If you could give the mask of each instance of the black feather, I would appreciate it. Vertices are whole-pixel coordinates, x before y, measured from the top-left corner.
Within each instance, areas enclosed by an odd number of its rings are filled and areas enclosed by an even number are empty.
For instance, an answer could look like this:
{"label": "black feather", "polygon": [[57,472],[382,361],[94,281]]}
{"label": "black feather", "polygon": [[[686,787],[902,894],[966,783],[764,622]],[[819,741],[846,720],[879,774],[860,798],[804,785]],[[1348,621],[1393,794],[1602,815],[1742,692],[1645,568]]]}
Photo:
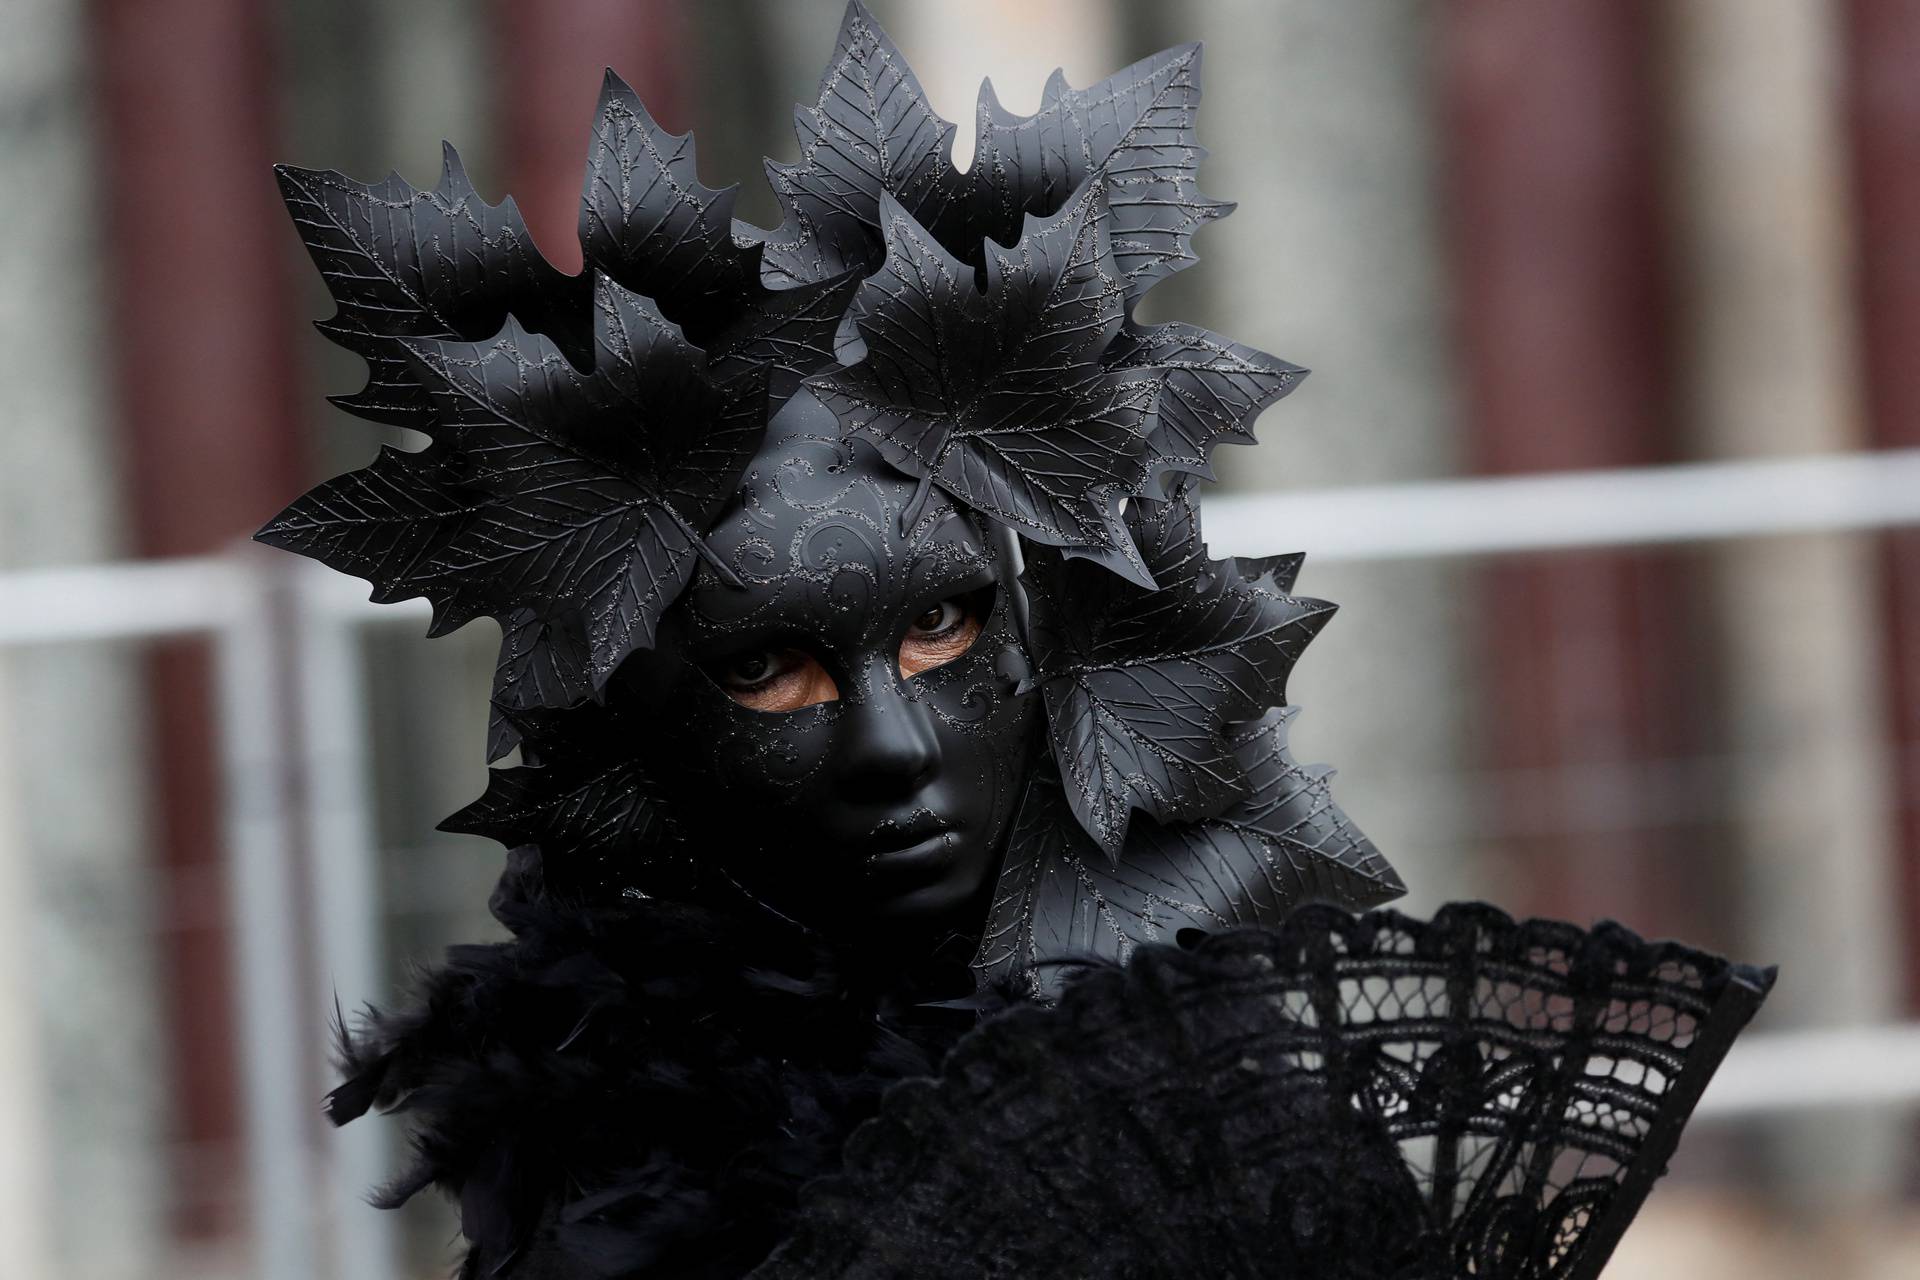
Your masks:
{"label": "black feather", "polygon": [[972,987],[963,962],[885,966],[773,921],[653,898],[587,908],[546,891],[533,849],[517,850],[490,906],[515,936],[508,942],[453,947],[402,1010],[368,1013],[341,1040],[342,1083],[327,1098],[328,1117],[343,1124],[373,1108],[401,1114],[410,1124],[414,1159],[375,1199],[393,1208],[432,1185],[456,1200],[470,1251],[462,1276],[737,1276],[762,1259],[792,1227],[800,1186],[839,1167],[839,1149],[850,1130],[877,1110],[881,1091],[901,1079],[931,1074],[948,1048],[978,1020],[975,1010],[935,1005]]}

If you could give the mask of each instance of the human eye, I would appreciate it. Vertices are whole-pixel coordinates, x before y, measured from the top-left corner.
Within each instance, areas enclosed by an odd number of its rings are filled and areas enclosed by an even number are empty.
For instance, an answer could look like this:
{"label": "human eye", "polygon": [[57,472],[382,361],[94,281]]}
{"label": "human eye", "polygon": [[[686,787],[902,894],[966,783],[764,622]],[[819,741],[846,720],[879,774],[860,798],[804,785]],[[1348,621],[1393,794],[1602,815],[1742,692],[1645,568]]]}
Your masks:
{"label": "human eye", "polygon": [[969,619],[970,615],[965,603],[960,598],[943,601],[924,612],[910,624],[909,634],[923,638],[930,638],[948,635],[965,624]]}
{"label": "human eye", "polygon": [[898,667],[902,677],[911,677],[949,663],[962,656],[970,649],[982,629],[985,614],[984,601],[976,594],[949,598],[927,608],[912,619],[902,640],[898,657]]}
{"label": "human eye", "polygon": [[782,712],[834,700],[840,695],[831,676],[813,655],[801,649],[769,647],[743,652],[714,664],[708,669],[718,685],[738,704],[757,711]]}
{"label": "human eye", "polygon": [[743,692],[760,688],[790,671],[797,665],[798,650],[756,650],[737,656],[718,666],[717,681],[730,691]]}

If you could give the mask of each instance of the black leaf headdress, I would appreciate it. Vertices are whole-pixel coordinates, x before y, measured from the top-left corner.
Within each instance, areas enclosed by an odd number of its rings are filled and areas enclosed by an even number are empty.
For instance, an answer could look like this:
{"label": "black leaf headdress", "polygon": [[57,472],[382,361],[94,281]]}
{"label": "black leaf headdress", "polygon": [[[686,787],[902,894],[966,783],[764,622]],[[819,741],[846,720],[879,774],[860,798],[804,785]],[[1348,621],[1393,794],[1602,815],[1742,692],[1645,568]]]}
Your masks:
{"label": "black leaf headdress", "polygon": [[573,705],[595,694],[624,656],[650,644],[659,616],[687,582],[705,529],[734,489],[763,432],[768,410],[832,357],[833,336],[858,279],[852,275],[776,292],[761,283],[759,247],[737,243],[732,233],[732,190],[714,191],[697,182],[691,138],[664,133],[621,80],[609,71],[595,120],[580,217],[584,272],[568,277],[540,257],[513,202],[485,204],[449,146],[441,184],[423,193],[395,175],[370,187],[333,173],[280,167],[280,185],[301,236],[340,308],[321,332],[369,361],[368,387],[334,402],[358,416],[426,433],[433,443],[420,454],[385,448],[373,465],[317,487],[267,525],[258,537],[371,581],[376,602],[426,595],[435,605],[435,635],[487,614],[503,632],[490,758],[517,742],[511,712]]}
{"label": "black leaf headdress", "polygon": [[336,402],[354,414],[426,434],[423,451],[385,450],[370,466],[316,487],[259,535],[371,581],[376,601],[428,596],[437,633],[489,615],[502,626],[490,759],[526,740],[527,764],[496,773],[487,795],[450,824],[545,850],[551,880],[603,885],[658,853],[673,829],[645,780],[609,757],[623,749],[594,702],[623,658],[653,643],[658,622],[706,554],[703,540],[785,399],[810,393],[894,468],[1013,534],[1025,548],[1033,673],[1049,714],[1051,752],[1023,806],[982,970],[1031,962],[1042,941],[1099,932],[1114,955],[1175,922],[1266,921],[1306,897],[1366,907],[1400,891],[1392,872],[1285,749],[1285,678],[1332,606],[1290,594],[1299,558],[1207,560],[1194,487],[1221,442],[1252,443],[1251,422],[1304,376],[1302,369],[1189,324],[1140,325],[1132,310],[1151,285],[1193,262],[1193,231],[1231,210],[1198,191],[1199,46],[1171,49],[1084,90],[1053,77],[1035,116],[1014,116],[983,90],[974,163],[963,173],[951,165],[952,126],[934,113],[905,59],[854,0],[815,102],[797,112],[800,159],[768,168],[785,221],[770,233],[734,221],[734,191],[700,183],[691,136],[665,133],[610,71],[593,124],[579,224],[584,271],[568,276],[540,258],[513,203],[484,203],[453,156],[433,191],[283,167],[279,176],[298,229],[339,305],[321,331],[369,360],[368,387]]}

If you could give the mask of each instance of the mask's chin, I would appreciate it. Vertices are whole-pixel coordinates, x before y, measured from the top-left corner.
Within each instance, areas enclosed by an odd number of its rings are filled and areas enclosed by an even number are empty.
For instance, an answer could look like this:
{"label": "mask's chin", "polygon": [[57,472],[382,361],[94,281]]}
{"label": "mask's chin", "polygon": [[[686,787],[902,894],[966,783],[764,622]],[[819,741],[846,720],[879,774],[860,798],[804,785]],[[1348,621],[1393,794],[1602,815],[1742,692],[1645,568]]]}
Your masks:
{"label": "mask's chin", "polygon": [[816,873],[796,879],[771,875],[765,852],[722,869],[727,884],[762,910],[843,946],[909,959],[937,954],[965,962],[977,947],[1002,861],[1000,831],[982,830],[976,833],[953,833],[943,849],[941,837],[867,858],[849,857],[846,850],[817,849],[812,857],[795,848],[785,850],[778,864],[811,866]]}
{"label": "mask's chin", "polygon": [[993,859],[995,874],[987,875],[967,893],[946,892],[908,895],[880,905],[856,919],[843,919],[832,923],[823,933],[838,945],[888,963],[915,965],[925,962],[966,966],[978,949],[996,884],[999,857]]}

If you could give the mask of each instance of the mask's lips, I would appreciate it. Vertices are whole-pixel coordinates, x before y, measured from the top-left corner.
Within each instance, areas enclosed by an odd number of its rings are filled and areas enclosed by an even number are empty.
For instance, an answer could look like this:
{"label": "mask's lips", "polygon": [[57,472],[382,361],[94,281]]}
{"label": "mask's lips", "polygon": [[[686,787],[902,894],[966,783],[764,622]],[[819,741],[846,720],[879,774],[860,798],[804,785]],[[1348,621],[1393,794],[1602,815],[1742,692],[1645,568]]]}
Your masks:
{"label": "mask's lips", "polygon": [[890,854],[914,848],[932,841],[936,837],[951,830],[953,823],[923,805],[914,809],[903,817],[883,820],[870,831],[865,842],[867,858],[870,862]]}

